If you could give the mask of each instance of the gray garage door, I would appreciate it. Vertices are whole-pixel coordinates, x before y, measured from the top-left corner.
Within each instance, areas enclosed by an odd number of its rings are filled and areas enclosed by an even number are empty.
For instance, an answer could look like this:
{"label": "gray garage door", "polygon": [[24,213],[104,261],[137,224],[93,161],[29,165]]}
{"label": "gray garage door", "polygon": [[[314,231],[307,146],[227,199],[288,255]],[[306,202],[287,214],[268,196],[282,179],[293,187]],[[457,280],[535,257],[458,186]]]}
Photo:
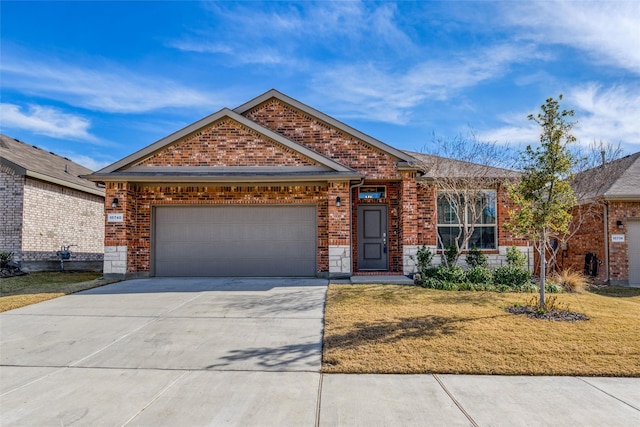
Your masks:
{"label": "gray garage door", "polygon": [[317,231],[315,206],[221,206],[211,207],[182,206],[178,207],[156,207],[154,211],[154,275],[159,276],[314,276],[316,272],[316,251]]}

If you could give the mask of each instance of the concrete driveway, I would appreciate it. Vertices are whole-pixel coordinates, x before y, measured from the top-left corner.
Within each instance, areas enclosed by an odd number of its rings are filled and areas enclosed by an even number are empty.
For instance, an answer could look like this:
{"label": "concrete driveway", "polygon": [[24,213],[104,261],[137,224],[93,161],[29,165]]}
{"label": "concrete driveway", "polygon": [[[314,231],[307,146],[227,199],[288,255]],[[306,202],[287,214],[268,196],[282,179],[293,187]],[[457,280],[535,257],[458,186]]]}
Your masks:
{"label": "concrete driveway", "polygon": [[199,279],[146,279],[121,282],[4,313],[1,317],[0,424],[9,425],[314,425],[319,391],[324,301],[327,281],[318,279]]}
{"label": "concrete driveway", "polygon": [[144,279],[118,283],[0,314],[0,426],[138,426],[413,426],[534,426],[549,425],[594,426],[640,426],[640,379],[623,378],[523,377],[436,375],[320,375],[324,299],[327,281],[318,279]]}

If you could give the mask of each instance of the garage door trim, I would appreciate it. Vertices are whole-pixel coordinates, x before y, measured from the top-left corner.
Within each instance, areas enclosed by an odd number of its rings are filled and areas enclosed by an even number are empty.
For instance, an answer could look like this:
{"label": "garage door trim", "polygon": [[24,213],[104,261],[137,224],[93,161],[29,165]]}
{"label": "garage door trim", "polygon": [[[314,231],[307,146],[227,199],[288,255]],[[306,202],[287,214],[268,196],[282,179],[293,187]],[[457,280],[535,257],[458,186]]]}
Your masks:
{"label": "garage door trim", "polygon": [[[304,270],[305,274],[298,274],[295,271],[291,274],[292,267],[295,263],[290,266],[283,266],[284,270],[288,272],[281,275],[286,276],[315,276],[317,273],[318,251],[317,244],[318,210],[316,204],[209,204],[205,205],[197,204],[161,204],[152,206],[151,211],[151,225],[150,248],[150,274],[153,276],[160,274],[164,276],[173,276],[170,272],[172,267],[170,261],[167,261],[167,249],[157,246],[163,244],[158,241],[158,237],[166,242],[167,234],[162,235],[163,230],[159,229],[161,223],[158,209],[188,208],[207,209],[240,209],[242,210],[247,209],[276,208],[280,209],[293,208],[312,208],[313,214],[309,210],[306,214],[302,211],[298,214],[293,214],[297,216],[302,214],[301,219],[303,220],[299,223],[303,228],[301,230],[304,236],[300,242],[303,246],[305,255],[302,264],[307,267],[299,267]],[[262,260],[262,266],[267,265],[266,270],[271,270],[270,266],[274,266],[275,274],[263,274],[266,275],[279,275],[278,272],[277,264],[268,262],[269,255],[265,259],[259,259],[263,253],[273,253],[273,251],[257,251],[258,255],[256,266],[256,270],[252,271],[249,268],[249,274],[238,274],[234,273],[228,274],[219,274],[210,272],[215,268],[205,264],[203,270],[210,270],[205,274],[201,274],[197,266],[192,269],[196,272],[195,276],[205,277],[208,276],[240,276],[244,275],[251,276],[261,275],[259,265]],[[181,231],[174,216],[173,222],[170,221],[167,223],[170,227],[173,223],[174,228],[174,235],[178,236],[177,230]],[[266,240],[264,238],[263,228],[257,228],[258,233],[263,235],[263,242],[266,242],[266,247],[268,247],[271,241],[271,237],[267,235]],[[248,213],[249,223],[255,226],[261,224],[262,214],[257,214],[260,218],[257,223],[251,222],[251,215],[255,217],[255,213]],[[188,264],[192,259],[192,265],[196,265],[197,255],[199,252],[196,251],[193,259],[185,257],[184,262]],[[158,260],[159,252],[164,259],[167,264],[162,264],[162,272],[158,267]],[[196,235],[194,238],[194,244],[205,242],[208,244],[211,240],[198,240]],[[198,229],[198,224],[204,225],[206,229],[207,222],[206,218],[204,223],[196,222],[196,226],[190,230]],[[244,240],[239,238],[238,245],[247,244],[246,234]],[[230,241],[227,234],[227,242],[231,242],[232,245],[236,243],[233,238]],[[220,249],[209,247],[210,250],[220,252]],[[178,249],[172,249],[179,254],[181,252],[178,245]],[[224,220],[217,225],[224,227]],[[313,234],[311,234],[311,222],[313,222]],[[216,226],[212,224],[212,226],[209,231],[214,230]],[[227,216],[234,216],[236,213],[228,213]],[[219,265],[226,265],[222,261],[218,261]],[[215,255],[211,260],[219,260]],[[311,258],[311,250],[313,250],[313,261]],[[270,223],[266,221],[265,225],[268,227]],[[246,231],[240,227],[239,232]],[[225,228],[218,229],[222,231],[228,230]],[[280,221],[280,227],[282,230],[282,221]],[[274,234],[274,236],[280,236],[283,234]],[[191,271],[188,266],[185,271]],[[230,266],[220,268],[224,270]],[[310,247],[313,240],[313,248]],[[225,254],[221,254],[223,260]],[[200,217],[199,213],[194,216]],[[236,227],[239,222],[235,222]],[[177,267],[178,272],[181,267]],[[243,273],[247,269],[243,268]],[[273,215],[274,211],[269,212]],[[276,218],[275,223],[279,222]],[[177,241],[180,243],[179,236]],[[181,243],[185,244],[184,239]],[[165,214],[170,211],[164,211]],[[313,268],[310,267],[313,263]],[[202,216],[207,217],[206,214]],[[197,264],[201,266],[204,264]],[[236,265],[242,265],[241,263]],[[186,209],[184,212],[187,213]],[[266,231],[267,234],[270,232]]]}

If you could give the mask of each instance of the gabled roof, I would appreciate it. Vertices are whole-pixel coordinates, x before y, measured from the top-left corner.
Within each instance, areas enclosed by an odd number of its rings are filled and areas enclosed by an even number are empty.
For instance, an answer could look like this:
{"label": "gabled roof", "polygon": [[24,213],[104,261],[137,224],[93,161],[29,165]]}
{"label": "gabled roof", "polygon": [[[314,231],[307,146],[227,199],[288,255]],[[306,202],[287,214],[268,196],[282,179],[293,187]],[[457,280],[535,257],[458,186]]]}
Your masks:
{"label": "gabled roof", "polygon": [[94,183],[80,177],[93,171],[66,158],[25,143],[13,138],[0,134],[0,163],[13,169],[18,175],[30,177],[99,196],[104,196],[105,191]]}
{"label": "gabled roof", "polygon": [[580,195],[582,200],[590,200],[598,198],[603,198],[607,200],[640,200],[640,152],[638,152],[619,159],[591,169],[587,170],[576,175],[572,183],[575,192]]}
{"label": "gabled roof", "polygon": [[347,134],[355,137],[376,148],[397,158],[403,162],[411,163],[414,160],[404,152],[384,143],[349,126],[335,119],[274,89],[272,89],[234,109],[236,113],[241,114],[273,98],[291,106],[296,109],[316,118],[323,122],[336,128]]}
{"label": "gabled roof", "polygon": [[431,180],[444,177],[449,178],[463,178],[476,177],[490,179],[516,179],[520,177],[522,173],[512,170],[503,168],[487,166],[481,164],[475,163],[416,152],[404,151],[409,155],[414,158],[417,166],[423,170],[424,174],[422,178],[426,180]]}
{"label": "gabled roof", "polygon": [[[94,181],[106,181],[123,180],[157,182],[170,180],[182,182],[199,181],[217,182],[238,181],[248,182],[259,181],[276,181],[285,177],[290,177],[295,181],[297,176],[299,181],[306,180],[333,179],[358,179],[363,176],[354,170],[262,126],[227,108],[223,109],[200,120],[104,168],[86,177]],[[169,146],[198,131],[219,121],[228,118],[279,144],[284,146],[318,163],[320,167],[302,167],[293,172],[290,168],[277,167],[271,169],[251,167],[175,167],[168,168],[158,167],[135,167],[138,163]]]}

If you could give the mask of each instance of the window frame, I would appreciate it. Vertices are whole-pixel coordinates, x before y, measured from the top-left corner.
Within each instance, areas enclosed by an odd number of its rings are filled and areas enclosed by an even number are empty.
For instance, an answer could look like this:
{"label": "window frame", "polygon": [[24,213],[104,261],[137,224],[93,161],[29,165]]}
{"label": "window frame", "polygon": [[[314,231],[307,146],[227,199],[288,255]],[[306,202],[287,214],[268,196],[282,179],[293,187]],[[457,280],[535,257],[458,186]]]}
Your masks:
{"label": "window frame", "polygon": [[[436,191],[436,233],[437,239],[436,246],[439,251],[444,249],[441,245],[440,228],[451,228],[457,230],[463,229],[460,238],[464,240],[464,237],[473,224],[473,232],[472,236],[483,229],[493,229],[493,238],[492,247],[485,248],[481,247],[477,248],[483,251],[495,251],[498,247],[498,232],[497,189],[483,188],[478,190],[478,192],[491,194],[492,204],[484,207],[483,210],[487,208],[493,209],[493,223],[476,222],[484,220],[484,213],[480,213],[480,218],[471,224],[470,220],[471,214],[470,209],[465,209],[464,219],[454,207],[446,196],[441,197],[448,206],[440,207],[441,194],[455,193],[451,191]],[[462,220],[464,222],[440,222],[441,218],[446,221],[452,219],[456,221]],[[460,249],[467,252],[470,248],[469,245],[470,241],[467,241],[467,246]],[[439,214],[441,210],[446,217],[440,218]]]}

